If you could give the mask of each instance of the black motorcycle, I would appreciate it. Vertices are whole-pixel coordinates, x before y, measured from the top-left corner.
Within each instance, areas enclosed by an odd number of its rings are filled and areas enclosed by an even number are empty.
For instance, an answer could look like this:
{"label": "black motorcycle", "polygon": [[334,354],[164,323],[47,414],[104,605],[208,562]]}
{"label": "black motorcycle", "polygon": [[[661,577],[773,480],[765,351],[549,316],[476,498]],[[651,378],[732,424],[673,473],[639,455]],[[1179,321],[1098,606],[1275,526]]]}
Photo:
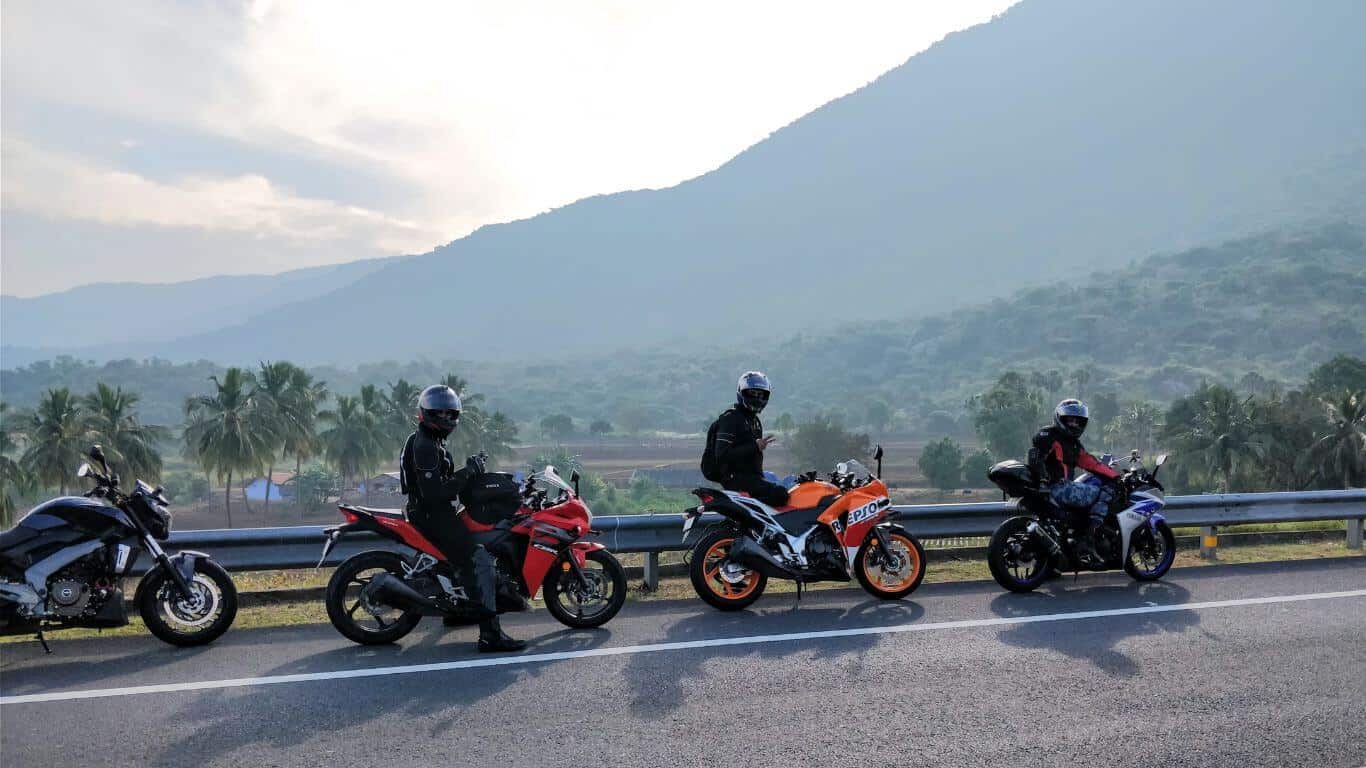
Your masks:
{"label": "black motorcycle", "polygon": [[120,489],[118,475],[111,471],[98,444],[88,454],[93,463],[82,463],[76,475],[94,480],[94,488],[83,496],[61,496],[35,507],[10,530],[0,534],[0,635],[35,633],[48,651],[44,630],[75,627],[114,628],[129,623],[121,583],[144,549],[156,562],[140,580],[133,601],[150,631],[163,641],[180,647],[210,644],[231,626],[237,611],[237,589],[226,571],[202,552],[184,551],[169,557],[158,543],[169,538],[171,522],[164,491],[138,480],[130,494]]}

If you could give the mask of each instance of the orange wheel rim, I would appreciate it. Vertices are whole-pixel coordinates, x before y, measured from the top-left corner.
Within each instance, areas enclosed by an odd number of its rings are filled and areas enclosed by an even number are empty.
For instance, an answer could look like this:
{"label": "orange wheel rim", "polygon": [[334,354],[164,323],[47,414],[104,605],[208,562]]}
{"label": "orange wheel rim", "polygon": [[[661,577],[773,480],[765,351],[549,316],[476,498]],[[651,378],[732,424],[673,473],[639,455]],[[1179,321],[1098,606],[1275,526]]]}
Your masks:
{"label": "orange wheel rim", "polygon": [[[922,568],[921,558],[918,550],[908,536],[892,533],[887,536],[896,550],[895,555],[905,561],[901,570],[894,575],[880,569],[880,573],[876,578],[869,572],[868,557],[864,558],[863,569],[870,582],[874,584],[882,591],[893,592],[906,588],[916,579]],[[891,583],[887,582],[887,576],[891,576],[896,580]]]}
{"label": "orange wheel rim", "polygon": [[745,598],[757,588],[758,581],[757,574],[748,570],[743,580],[733,584],[722,577],[721,570],[725,563],[734,539],[727,538],[716,541],[706,552],[703,558],[703,570],[706,583],[711,591],[718,596],[728,600],[737,600]]}

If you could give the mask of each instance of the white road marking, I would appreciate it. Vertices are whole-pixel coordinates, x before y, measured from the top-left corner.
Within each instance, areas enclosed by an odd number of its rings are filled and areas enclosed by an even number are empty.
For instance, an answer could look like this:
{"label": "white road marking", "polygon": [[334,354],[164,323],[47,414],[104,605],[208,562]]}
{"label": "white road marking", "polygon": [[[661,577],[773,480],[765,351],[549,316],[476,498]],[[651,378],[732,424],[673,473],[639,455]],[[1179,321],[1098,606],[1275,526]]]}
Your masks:
{"label": "white road marking", "polygon": [[1366,589],[1346,591],[1278,596],[1049,614],[801,632],[600,648],[571,651],[471,659],[436,663],[243,678],[6,696],[0,696],[0,705],[7,705],[260,686],[289,683],[361,678],[541,663],[581,658],[614,656],[707,648],[862,636],[990,627],[1263,605],[1366,597]]}

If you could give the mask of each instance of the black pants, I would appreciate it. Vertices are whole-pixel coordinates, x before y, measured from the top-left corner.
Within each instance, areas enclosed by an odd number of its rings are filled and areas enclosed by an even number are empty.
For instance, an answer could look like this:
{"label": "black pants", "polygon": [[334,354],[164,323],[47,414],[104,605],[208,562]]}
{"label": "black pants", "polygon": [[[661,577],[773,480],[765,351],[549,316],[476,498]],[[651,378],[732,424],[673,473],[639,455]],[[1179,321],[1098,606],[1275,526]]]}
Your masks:
{"label": "black pants", "polygon": [[780,507],[787,504],[789,496],[788,490],[784,486],[767,481],[762,475],[734,475],[722,485],[726,490],[742,492],[771,507]]}
{"label": "black pants", "polygon": [[491,615],[480,621],[481,635],[498,632],[495,574],[491,555],[475,542],[473,534],[450,508],[435,512],[417,508],[410,509],[408,515],[410,522],[440,550],[455,570],[471,601]]}

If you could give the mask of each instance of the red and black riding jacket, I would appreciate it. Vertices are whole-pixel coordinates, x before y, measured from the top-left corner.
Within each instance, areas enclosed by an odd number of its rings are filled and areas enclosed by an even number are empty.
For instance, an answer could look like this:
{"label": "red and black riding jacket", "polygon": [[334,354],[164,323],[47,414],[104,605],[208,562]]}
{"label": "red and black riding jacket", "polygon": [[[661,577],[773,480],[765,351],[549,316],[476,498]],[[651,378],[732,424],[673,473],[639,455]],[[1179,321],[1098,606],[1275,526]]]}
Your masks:
{"label": "red and black riding jacket", "polygon": [[1072,437],[1056,426],[1049,426],[1040,430],[1032,440],[1031,460],[1036,463],[1036,469],[1048,484],[1072,480],[1076,470],[1080,469],[1106,479],[1116,479],[1118,472],[1089,454],[1077,439]]}

